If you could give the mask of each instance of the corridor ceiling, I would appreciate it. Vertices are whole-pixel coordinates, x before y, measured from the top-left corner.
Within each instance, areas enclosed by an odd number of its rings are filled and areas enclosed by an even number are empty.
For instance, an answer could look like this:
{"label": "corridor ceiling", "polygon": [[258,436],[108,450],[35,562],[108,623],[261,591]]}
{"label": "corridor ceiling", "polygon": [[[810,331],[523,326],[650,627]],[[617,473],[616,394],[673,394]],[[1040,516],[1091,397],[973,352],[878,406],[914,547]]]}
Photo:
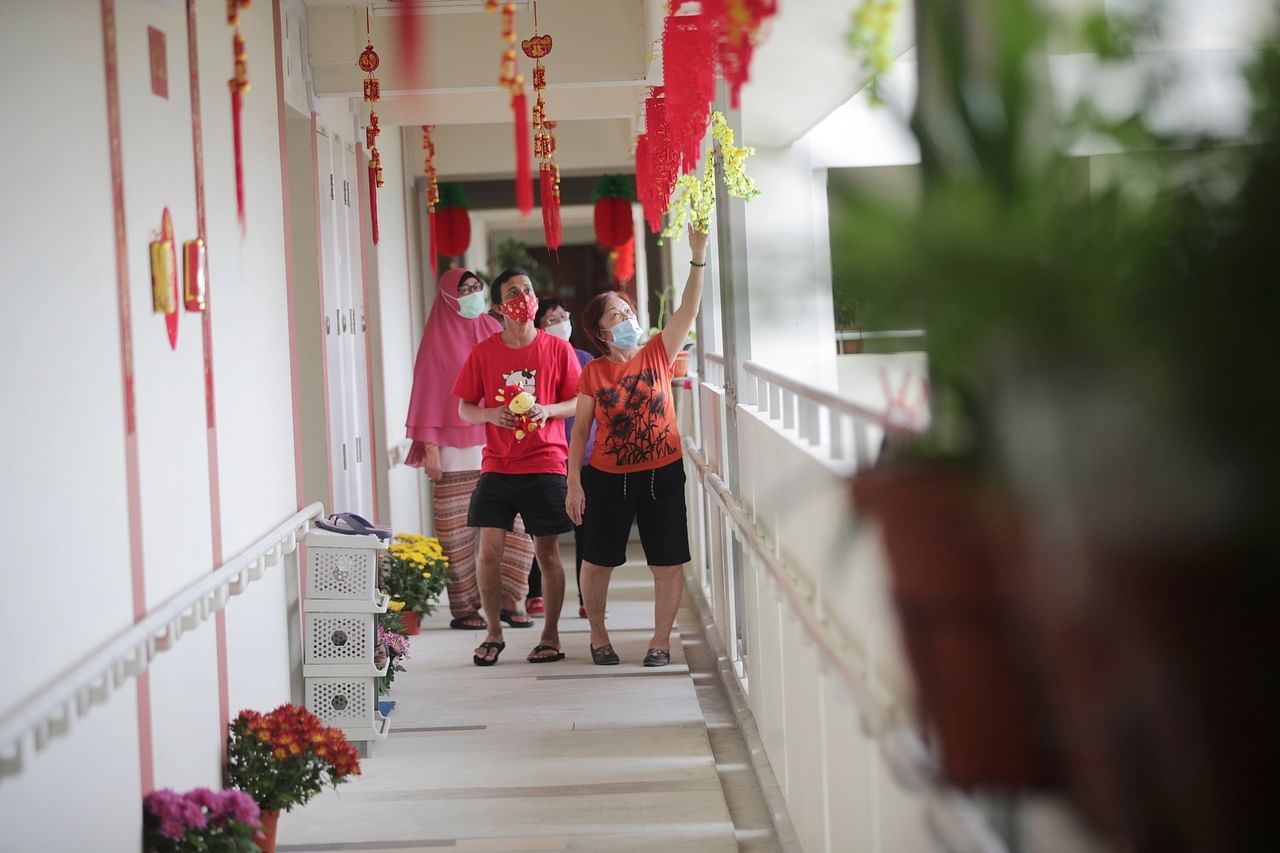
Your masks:
{"label": "corridor ceiling", "polygon": [[[475,141],[492,138],[512,121],[506,93],[496,84],[502,43],[500,15],[485,12],[483,0],[394,0],[362,5],[336,0],[306,0],[308,57],[316,97],[359,98],[363,76],[354,61],[366,45],[366,26],[382,61],[378,72],[383,94],[378,110],[384,128],[434,124],[441,175],[477,177],[510,173],[513,159],[490,157],[495,148]],[[549,117],[557,121],[558,161],[564,174],[582,174],[631,169],[637,122],[648,86],[661,84],[660,38],[666,3],[662,0],[537,0],[538,31],[554,36],[553,52],[546,60],[548,87],[545,96]],[[843,40],[855,0],[781,0],[779,14],[765,27],[765,41],[757,51],[743,101],[750,144],[787,146],[852,95],[866,80]],[[407,14],[421,26],[423,49],[417,74],[409,80],[396,35]],[[534,32],[534,4],[524,0],[516,3],[518,36],[525,39]],[[531,84],[532,63],[518,51],[521,72]]]}

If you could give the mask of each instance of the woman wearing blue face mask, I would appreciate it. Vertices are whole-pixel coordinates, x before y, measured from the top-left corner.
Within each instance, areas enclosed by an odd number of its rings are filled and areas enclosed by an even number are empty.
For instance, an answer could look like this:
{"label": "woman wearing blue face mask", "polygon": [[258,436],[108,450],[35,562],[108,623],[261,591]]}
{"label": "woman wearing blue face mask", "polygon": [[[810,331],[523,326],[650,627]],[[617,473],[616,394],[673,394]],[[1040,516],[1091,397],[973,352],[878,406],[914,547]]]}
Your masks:
{"label": "woman wearing blue face mask", "polygon": [[[691,229],[688,236],[692,253],[691,270],[679,305],[661,332],[642,346],[634,307],[625,294],[610,292],[595,297],[581,314],[581,329],[602,355],[583,368],[578,387],[578,404],[569,452],[566,510],[571,520],[583,528],[581,588],[590,625],[592,662],[603,665],[620,663],[610,643],[604,620],[611,569],[624,563],[632,521],[637,523],[644,552],[655,581],[655,628],[643,665],[663,666],[670,662],[670,635],[683,590],[683,565],[689,558],[682,454],[671,390],[673,364],[696,319],[702,293],[708,236]],[[592,422],[597,430],[589,459],[585,457]]]}

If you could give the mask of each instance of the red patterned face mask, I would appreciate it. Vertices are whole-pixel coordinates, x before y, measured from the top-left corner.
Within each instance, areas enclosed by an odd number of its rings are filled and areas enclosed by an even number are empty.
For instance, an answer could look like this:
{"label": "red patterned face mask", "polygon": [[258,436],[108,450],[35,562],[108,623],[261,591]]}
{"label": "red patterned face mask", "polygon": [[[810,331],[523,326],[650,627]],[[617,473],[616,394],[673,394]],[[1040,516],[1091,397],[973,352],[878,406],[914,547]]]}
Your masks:
{"label": "red patterned face mask", "polygon": [[526,323],[534,320],[539,304],[537,296],[529,292],[525,292],[505,302],[501,303],[498,309],[501,314],[517,323]]}

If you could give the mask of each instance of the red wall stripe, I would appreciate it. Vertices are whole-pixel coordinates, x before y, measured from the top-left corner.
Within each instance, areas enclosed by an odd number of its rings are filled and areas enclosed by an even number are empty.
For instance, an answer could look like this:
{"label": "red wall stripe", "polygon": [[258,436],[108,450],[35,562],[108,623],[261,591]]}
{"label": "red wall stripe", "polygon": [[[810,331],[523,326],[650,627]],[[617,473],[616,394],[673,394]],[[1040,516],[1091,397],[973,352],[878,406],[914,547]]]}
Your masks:
{"label": "red wall stripe", "polygon": [[[215,288],[210,281],[201,318],[203,345],[203,360],[206,407],[206,439],[209,489],[211,549],[213,570],[217,570],[223,563],[223,540],[221,527],[220,492],[214,381],[213,336],[211,313]],[[206,251],[210,250],[207,234],[198,45],[198,21],[196,0],[187,0],[187,26],[195,195],[198,236],[205,241]],[[218,738],[225,756],[227,726],[229,722],[229,683],[226,618],[225,610],[219,610],[215,615],[216,660],[219,704],[219,723]]]}
{"label": "red wall stripe", "polygon": [[[133,619],[136,624],[147,615],[143,556],[139,463],[136,424],[127,241],[126,232],[116,24],[114,0],[101,0],[107,111],[116,255],[116,276],[124,401],[126,489],[130,551]],[[143,794],[154,788],[154,764],[149,677],[144,673],[136,679],[140,777]]]}

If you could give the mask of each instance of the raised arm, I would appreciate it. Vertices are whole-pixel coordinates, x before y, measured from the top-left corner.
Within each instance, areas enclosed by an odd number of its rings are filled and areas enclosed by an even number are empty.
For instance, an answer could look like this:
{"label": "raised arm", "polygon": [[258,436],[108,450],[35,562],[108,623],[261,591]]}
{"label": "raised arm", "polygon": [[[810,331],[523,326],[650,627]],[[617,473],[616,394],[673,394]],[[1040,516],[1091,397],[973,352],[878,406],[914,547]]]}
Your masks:
{"label": "raised arm", "polygon": [[688,235],[692,255],[690,272],[681,299],[680,305],[670,317],[662,332],[663,341],[669,361],[673,361],[681,350],[696,319],[702,297],[707,249],[709,235],[698,231],[690,225]]}

